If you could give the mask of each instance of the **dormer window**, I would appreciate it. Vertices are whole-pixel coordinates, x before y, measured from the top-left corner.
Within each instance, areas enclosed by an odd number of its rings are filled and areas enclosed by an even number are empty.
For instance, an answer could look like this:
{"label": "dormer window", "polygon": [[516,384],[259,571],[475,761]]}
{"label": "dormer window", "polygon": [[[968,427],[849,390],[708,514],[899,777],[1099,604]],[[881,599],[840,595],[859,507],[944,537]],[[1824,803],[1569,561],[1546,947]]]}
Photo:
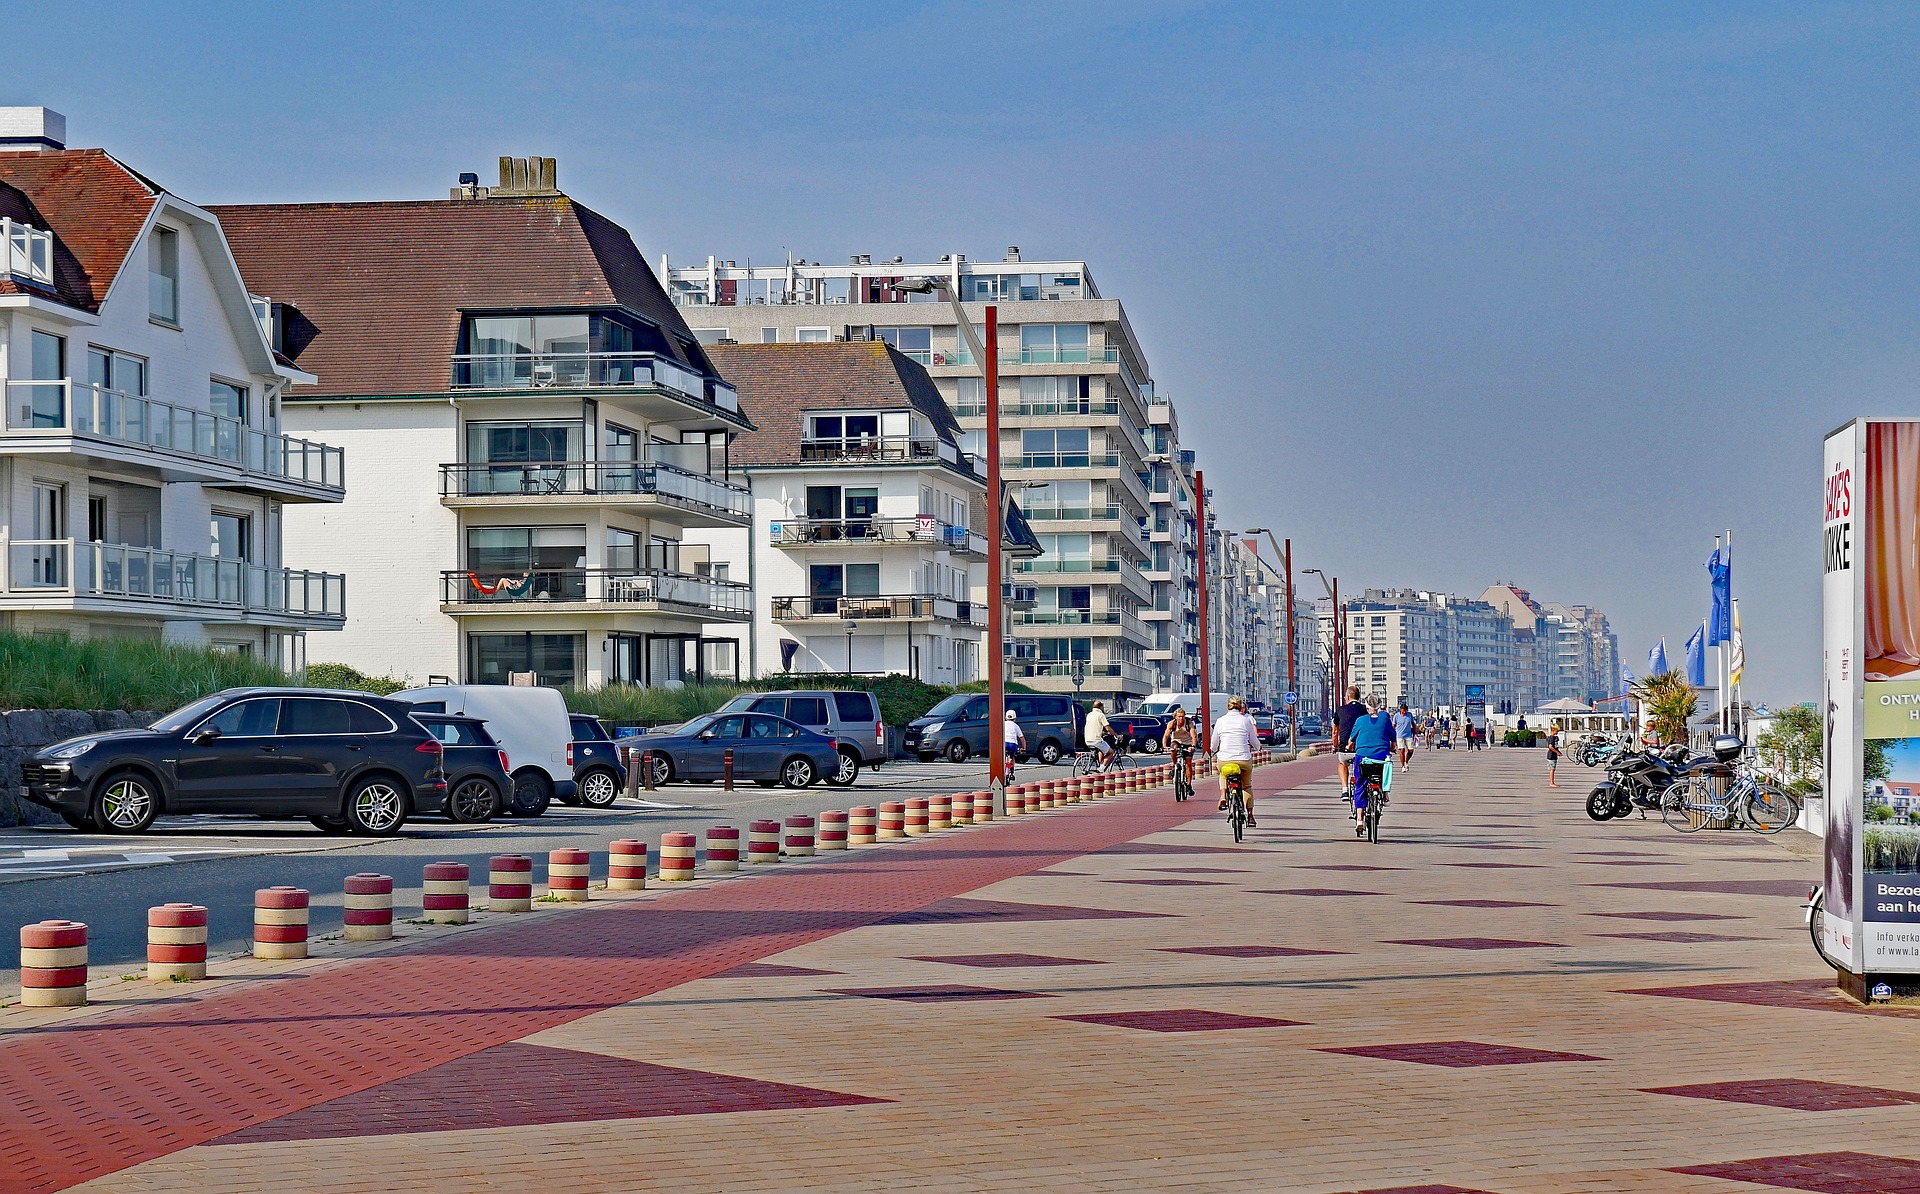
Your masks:
{"label": "dormer window", "polygon": [[848,440],[855,441],[876,439],[880,433],[880,417],[876,414],[839,416],[816,415],[812,417],[810,438],[817,440]]}
{"label": "dormer window", "polygon": [[173,229],[157,225],[149,236],[149,272],[150,318],[177,328],[180,323],[179,264],[179,233]]}

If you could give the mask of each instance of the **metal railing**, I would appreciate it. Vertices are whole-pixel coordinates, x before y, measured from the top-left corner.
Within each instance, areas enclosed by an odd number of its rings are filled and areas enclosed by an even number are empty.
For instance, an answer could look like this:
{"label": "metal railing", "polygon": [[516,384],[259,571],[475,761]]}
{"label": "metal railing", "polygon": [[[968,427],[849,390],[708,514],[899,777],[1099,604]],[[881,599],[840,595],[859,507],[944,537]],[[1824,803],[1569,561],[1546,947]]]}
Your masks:
{"label": "metal railing", "polygon": [[955,445],[941,439],[904,436],[865,436],[823,439],[805,438],[801,441],[801,458],[803,462],[861,464],[903,462],[949,463],[967,471],[973,471],[971,459],[961,454]]}
{"label": "metal railing", "polygon": [[984,624],[984,608],[971,602],[933,595],[872,595],[868,596],[814,596],[776,597],[772,599],[772,619],[779,621],[827,620],[849,621],[928,618],[977,625]]}
{"label": "metal railing", "polygon": [[[1151,673],[1144,665],[1127,662],[1083,662],[1085,679],[1115,678],[1128,682],[1145,685],[1149,680]],[[1011,674],[1017,678],[1073,679],[1071,662],[1014,663],[1010,665]]]}
{"label": "metal railing", "polygon": [[1010,582],[1002,582],[1002,599],[1004,604],[1010,608],[1031,608],[1037,601],[1037,587],[1032,585],[1017,584]]}
{"label": "metal railing", "polygon": [[258,566],[243,561],[118,544],[80,542],[67,540],[8,540],[6,590],[9,594],[58,595],[70,597],[128,598],[186,605],[211,605],[272,614],[342,619],[345,615],[345,576],[338,574]]}
{"label": "metal railing", "polygon": [[1033,469],[1038,468],[1120,468],[1124,462],[1119,454],[1110,453],[1104,454],[1083,452],[1025,453],[1018,457],[1014,467]]}
{"label": "metal railing", "polygon": [[1116,504],[1103,507],[1091,506],[1049,506],[1022,507],[1022,512],[1029,522],[1052,521],[1083,521],[1120,522],[1124,511]]}
{"label": "metal railing", "polygon": [[769,523],[769,541],[776,546],[798,546],[844,542],[921,544],[983,557],[987,549],[986,537],[961,526],[956,526],[929,516],[908,518],[785,519]]}
{"label": "metal railing", "polygon": [[732,411],[738,411],[737,395],[731,386],[688,369],[670,357],[644,352],[548,352],[522,353],[456,354],[451,359],[451,388],[501,390],[551,388],[660,387],[690,399]]}
{"label": "metal railing", "polygon": [[750,493],[747,487],[660,461],[556,461],[538,462],[441,464],[441,497],[550,496],[652,496],[703,507],[739,517],[750,515]]}
{"label": "metal railing", "polygon": [[53,238],[51,232],[9,219],[0,219],[0,252],[4,252],[4,267],[0,272],[50,287],[54,284],[53,271]]}
{"label": "metal railing", "polygon": [[504,572],[442,571],[442,604],[537,606],[556,602],[657,603],[716,613],[744,615],[750,611],[750,589],[743,583],[658,569],[614,568],[538,568]]}
{"label": "metal railing", "polygon": [[249,474],[334,489],[344,489],[344,452],[341,448],[249,427],[240,419],[66,379],[49,381],[7,381],[3,431],[11,434],[56,431],[176,453],[234,466]]}

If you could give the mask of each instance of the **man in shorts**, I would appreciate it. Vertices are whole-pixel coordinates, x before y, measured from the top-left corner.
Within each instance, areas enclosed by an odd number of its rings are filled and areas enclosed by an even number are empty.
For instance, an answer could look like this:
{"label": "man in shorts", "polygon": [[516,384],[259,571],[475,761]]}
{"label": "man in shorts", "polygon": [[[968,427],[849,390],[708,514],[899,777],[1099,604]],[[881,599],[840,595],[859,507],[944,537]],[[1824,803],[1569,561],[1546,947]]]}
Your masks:
{"label": "man in shorts", "polygon": [[1346,802],[1351,796],[1351,765],[1353,757],[1351,746],[1353,725],[1361,717],[1366,715],[1367,708],[1360,700],[1360,689],[1358,685],[1350,685],[1347,691],[1347,702],[1339,707],[1334,713],[1333,745],[1341,786],[1341,799]]}
{"label": "man in shorts", "polygon": [[1231,777],[1239,776],[1248,827],[1256,826],[1253,813],[1252,762],[1254,752],[1258,747],[1258,728],[1246,711],[1244,699],[1238,695],[1229,699],[1228,712],[1215,721],[1209,745],[1218,762],[1221,793],[1220,809],[1226,809],[1228,784]]}

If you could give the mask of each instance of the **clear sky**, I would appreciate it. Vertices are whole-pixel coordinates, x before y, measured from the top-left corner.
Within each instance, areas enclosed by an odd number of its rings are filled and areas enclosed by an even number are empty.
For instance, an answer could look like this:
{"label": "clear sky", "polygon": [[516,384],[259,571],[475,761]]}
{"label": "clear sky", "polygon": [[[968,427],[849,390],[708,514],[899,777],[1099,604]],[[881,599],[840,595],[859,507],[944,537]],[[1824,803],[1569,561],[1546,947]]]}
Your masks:
{"label": "clear sky", "polygon": [[1707,607],[1705,560],[1717,530],[1733,527],[1752,698],[1787,702],[1816,691],[1821,434],[1858,414],[1919,416],[1920,5],[1791,3],[923,4],[376,4],[45,4],[9,6],[0,104],[44,103],[68,114],[73,145],[102,145],[197,202],[441,197],[463,169],[489,177],[499,154],[557,156],[562,188],[627,225],[650,256],[841,260],[853,251],[928,260],[948,251],[1087,259],[1108,296],[1121,298],[1231,526],[1266,524],[1292,532],[1299,566],[1324,566],[1348,587],[1410,584],[1473,592],[1495,579],[1608,611],[1635,672],[1662,633],[1673,661]]}

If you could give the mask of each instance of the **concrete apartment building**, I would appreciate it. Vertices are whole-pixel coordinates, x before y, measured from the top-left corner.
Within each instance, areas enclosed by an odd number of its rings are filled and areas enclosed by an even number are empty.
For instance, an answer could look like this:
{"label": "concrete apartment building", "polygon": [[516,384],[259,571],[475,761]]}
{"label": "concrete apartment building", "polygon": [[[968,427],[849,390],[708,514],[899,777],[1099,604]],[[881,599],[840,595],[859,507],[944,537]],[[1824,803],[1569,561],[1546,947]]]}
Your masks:
{"label": "concrete apartment building", "polygon": [[[1467,685],[1485,685],[1489,710],[1515,699],[1511,623],[1501,611],[1482,600],[1420,590],[1368,590],[1346,603],[1349,676],[1364,692],[1394,706],[1403,701],[1418,710],[1462,703]],[[1322,635],[1330,635],[1333,614],[1329,600],[1317,603]]]}
{"label": "concrete apartment building", "polygon": [[704,343],[779,344],[871,339],[883,342],[924,366],[958,421],[962,453],[983,456],[986,401],[983,382],[944,296],[905,293],[898,282],[940,278],[958,295],[976,328],[983,328],[986,303],[998,304],[1003,471],[1044,550],[1040,557],[1018,563],[1012,581],[1034,586],[1035,607],[1018,615],[1017,632],[1034,640],[1034,659],[1013,661],[1012,677],[1035,688],[1128,704],[1157,688],[1147,654],[1159,641],[1141,615],[1153,604],[1148,447],[1152,393],[1147,360],[1119,302],[1101,295],[1084,261],[1025,261],[1011,248],[1001,262],[975,262],[958,253],[924,265],[857,255],[843,266],[803,261],[755,266],[709,257],[699,265],[673,266],[663,258],[660,274],[686,323]]}
{"label": "concrete apartment building", "polygon": [[341,449],[282,434],[283,400],[290,385],[317,380],[271,349],[269,303],[250,294],[215,215],[164,190],[102,149],[67,149],[64,117],[46,108],[0,108],[0,374],[5,404],[0,430],[0,625],[14,632],[151,638],[249,653],[295,671],[304,666],[306,631],[338,629],[345,618],[345,579],[339,572],[312,572],[283,566],[283,521],[291,508],[336,506],[345,496]]}
{"label": "concrete apartment building", "polygon": [[1617,642],[1604,613],[1591,606],[1539,602],[1526,590],[1505,582],[1488,587],[1481,597],[1507,615],[1515,634],[1515,683],[1518,712],[1530,711],[1551,700],[1570,699],[1590,703],[1618,695],[1620,670]]}
{"label": "concrete apartment building", "polygon": [[624,229],[558,191],[552,159],[500,159],[500,186],[481,188],[470,174],[442,200],[237,206],[218,209],[243,268],[274,300],[276,348],[312,374],[285,398],[288,425],[348,446],[378,474],[338,504],[288,519],[287,542],[311,558],[352,570],[367,595],[328,655],[368,672],[479,683],[666,685],[741,672],[735,638],[705,634],[706,624],[750,621],[749,586],[714,570],[708,549],[687,532],[748,526],[750,495],[729,470],[729,440],[754,428]]}
{"label": "concrete apartment building", "polygon": [[1195,496],[1195,453],[1181,448],[1177,412],[1171,399],[1155,392],[1148,406],[1150,425],[1147,434],[1151,556],[1146,573],[1152,596],[1140,613],[1152,639],[1145,656],[1152,673],[1153,691],[1198,692],[1200,687],[1198,531]]}

